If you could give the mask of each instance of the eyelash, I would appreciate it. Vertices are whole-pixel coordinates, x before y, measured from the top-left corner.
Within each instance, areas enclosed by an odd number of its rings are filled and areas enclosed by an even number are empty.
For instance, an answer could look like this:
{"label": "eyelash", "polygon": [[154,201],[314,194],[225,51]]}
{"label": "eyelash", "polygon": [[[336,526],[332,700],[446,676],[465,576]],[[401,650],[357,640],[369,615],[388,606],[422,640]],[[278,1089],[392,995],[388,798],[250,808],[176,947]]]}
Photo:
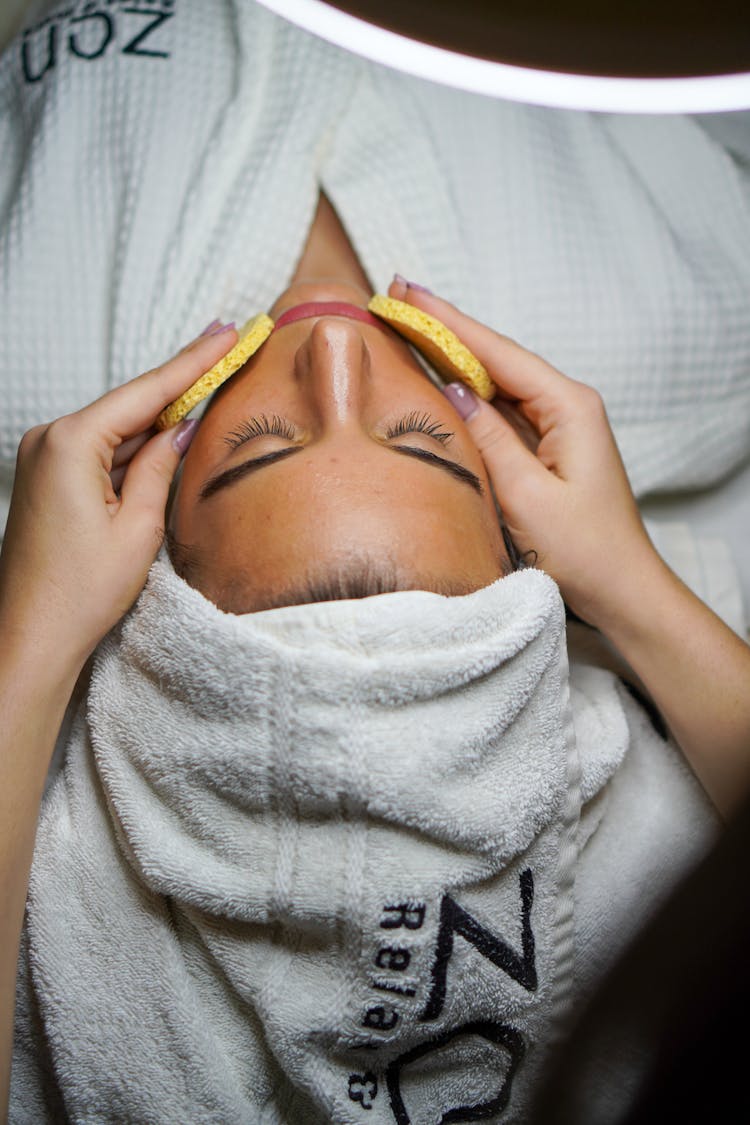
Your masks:
{"label": "eyelash", "polygon": [[253,438],[271,434],[285,438],[291,441],[295,440],[296,432],[289,422],[275,414],[269,422],[267,415],[263,414],[240,424],[238,428],[224,439],[233,449]]}
{"label": "eyelash", "polygon": [[434,420],[426,413],[420,414],[414,410],[413,412],[389,426],[386,432],[386,437],[390,439],[412,432],[422,432],[434,438],[446,445],[455,434],[441,429],[441,423]]}
{"label": "eyelash", "polygon": [[[235,448],[254,438],[270,434],[282,437],[291,441],[296,440],[296,431],[291,424],[276,414],[270,420],[263,414],[240,424],[237,429],[223,439],[230,447]],[[385,437],[390,439],[414,432],[422,432],[446,445],[455,434],[441,429],[441,423],[433,420],[429,414],[414,411],[395,422],[390,424],[386,431]]]}

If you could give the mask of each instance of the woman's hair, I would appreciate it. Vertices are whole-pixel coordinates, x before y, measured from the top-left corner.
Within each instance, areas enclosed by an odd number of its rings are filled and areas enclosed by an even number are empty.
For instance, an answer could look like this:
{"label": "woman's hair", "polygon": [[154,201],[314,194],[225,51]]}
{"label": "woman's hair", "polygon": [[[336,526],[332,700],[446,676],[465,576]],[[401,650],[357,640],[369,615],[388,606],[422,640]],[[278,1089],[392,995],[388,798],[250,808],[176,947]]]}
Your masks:
{"label": "woman's hair", "polygon": [[[449,579],[439,576],[423,575],[419,586],[415,587],[413,579],[405,578],[388,559],[374,561],[369,556],[355,557],[339,567],[311,568],[300,583],[272,594],[255,594],[249,605],[247,591],[235,580],[228,580],[215,599],[218,606],[226,612],[241,614],[287,606],[337,600],[362,599],[380,594],[415,588],[426,589],[444,596],[463,596],[476,591],[476,582],[460,572]],[[201,589],[201,573],[205,566],[199,550],[179,542],[168,529],[165,539],[167,553],[176,573],[191,586]],[[537,555],[533,551],[520,555],[498,510],[500,525],[508,557],[502,562],[502,576],[535,564]]]}
{"label": "woman's hair", "polygon": [[508,572],[511,572],[535,566],[537,561],[537,552],[532,549],[522,554],[519,552],[511,535],[503,519],[501,514],[498,509],[498,516],[500,523],[500,527],[507,553],[509,562]]}

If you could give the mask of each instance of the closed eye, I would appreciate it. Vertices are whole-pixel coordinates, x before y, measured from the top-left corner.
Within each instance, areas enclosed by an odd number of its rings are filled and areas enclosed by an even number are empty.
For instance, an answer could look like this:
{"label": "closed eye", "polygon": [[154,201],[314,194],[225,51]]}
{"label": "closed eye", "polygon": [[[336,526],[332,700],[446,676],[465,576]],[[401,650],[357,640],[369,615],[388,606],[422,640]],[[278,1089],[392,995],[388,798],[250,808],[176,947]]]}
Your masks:
{"label": "closed eye", "polygon": [[385,436],[389,439],[401,436],[407,433],[419,432],[424,433],[447,445],[454,436],[453,432],[442,430],[440,423],[432,419],[429,414],[414,411],[387,427]]}
{"label": "closed eye", "polygon": [[273,415],[270,421],[267,415],[262,414],[241,423],[236,430],[225,436],[224,440],[233,450],[254,438],[271,434],[294,441],[298,433],[292,423],[278,415]]}
{"label": "closed eye", "polygon": [[[299,433],[293,423],[275,414],[270,419],[265,413],[241,422],[236,429],[223,438],[233,451],[253,439],[268,435],[274,435],[290,441],[298,441]],[[442,424],[425,412],[413,411],[386,426],[384,437],[389,440],[411,433],[423,433],[447,446],[453,437],[453,432],[442,429]]]}

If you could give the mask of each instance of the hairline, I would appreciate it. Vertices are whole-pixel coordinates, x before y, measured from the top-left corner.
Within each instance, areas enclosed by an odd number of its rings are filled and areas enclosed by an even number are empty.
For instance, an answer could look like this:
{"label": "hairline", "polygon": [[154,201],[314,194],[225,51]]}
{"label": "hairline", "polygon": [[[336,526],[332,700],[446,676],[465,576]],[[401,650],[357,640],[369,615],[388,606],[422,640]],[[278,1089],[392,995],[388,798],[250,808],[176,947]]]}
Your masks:
{"label": "hairline", "polygon": [[[343,559],[330,563],[310,566],[302,578],[276,591],[261,591],[250,597],[242,593],[239,581],[228,579],[221,588],[215,603],[226,612],[240,615],[296,605],[342,600],[352,600],[409,590],[422,590],[448,597],[465,596],[482,587],[462,571],[449,577],[426,572],[419,573],[397,565],[389,558],[354,552]],[[196,589],[201,565],[200,551],[180,543],[169,530],[166,534],[166,549],[175,572]],[[498,560],[498,578],[511,573],[515,568],[509,559]]]}

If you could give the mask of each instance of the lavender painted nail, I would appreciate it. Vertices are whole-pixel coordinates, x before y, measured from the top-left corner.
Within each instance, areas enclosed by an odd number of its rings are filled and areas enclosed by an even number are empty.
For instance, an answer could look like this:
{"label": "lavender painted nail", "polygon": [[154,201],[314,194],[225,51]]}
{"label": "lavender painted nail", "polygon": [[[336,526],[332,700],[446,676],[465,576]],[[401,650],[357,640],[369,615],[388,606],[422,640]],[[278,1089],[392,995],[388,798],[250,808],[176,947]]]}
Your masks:
{"label": "lavender painted nail", "polygon": [[410,281],[405,278],[400,274],[396,273],[393,278],[393,281],[403,285],[410,289],[430,295],[434,295],[432,291],[426,287]]}
{"label": "lavender painted nail", "polygon": [[235,329],[235,322],[233,321],[226,324],[219,323],[218,327],[217,327],[207,334],[213,336],[218,335],[231,329]]}
{"label": "lavender painted nail", "polygon": [[176,426],[172,441],[173,446],[178,453],[182,455],[186,452],[192,440],[198,425],[198,419],[185,419]]}
{"label": "lavender painted nail", "polygon": [[206,326],[206,327],[200,334],[201,337],[206,336],[212,334],[212,331],[222,324],[219,319],[215,319]]}
{"label": "lavender painted nail", "polygon": [[443,392],[464,421],[469,420],[478,410],[478,399],[468,387],[461,383],[453,382],[444,388]]}

